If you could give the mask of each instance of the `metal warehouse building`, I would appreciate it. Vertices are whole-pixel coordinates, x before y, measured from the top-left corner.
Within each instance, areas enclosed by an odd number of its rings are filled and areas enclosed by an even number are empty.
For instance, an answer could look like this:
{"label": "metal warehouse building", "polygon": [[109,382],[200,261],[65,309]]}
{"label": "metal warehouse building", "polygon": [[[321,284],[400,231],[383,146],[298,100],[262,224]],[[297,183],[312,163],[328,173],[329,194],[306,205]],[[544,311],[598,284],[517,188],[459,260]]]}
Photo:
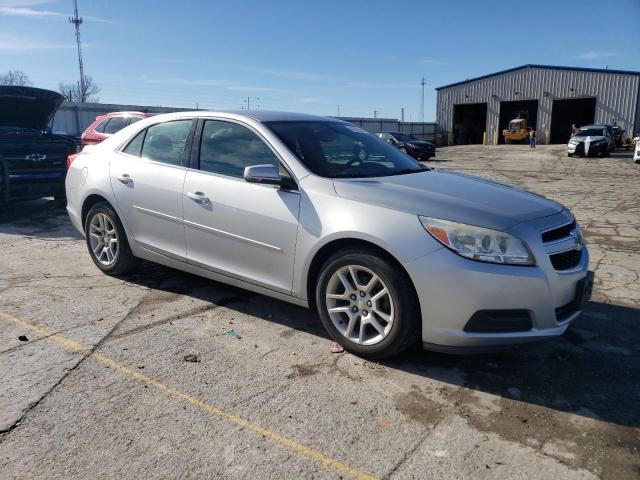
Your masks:
{"label": "metal warehouse building", "polygon": [[503,143],[502,130],[508,127],[509,121],[519,116],[528,120],[528,125],[535,128],[539,143],[566,143],[569,138],[572,124],[606,123],[619,125],[628,135],[640,131],[640,72],[536,65],[525,65],[437,88],[437,125],[449,144],[470,144],[486,142],[490,144]]}

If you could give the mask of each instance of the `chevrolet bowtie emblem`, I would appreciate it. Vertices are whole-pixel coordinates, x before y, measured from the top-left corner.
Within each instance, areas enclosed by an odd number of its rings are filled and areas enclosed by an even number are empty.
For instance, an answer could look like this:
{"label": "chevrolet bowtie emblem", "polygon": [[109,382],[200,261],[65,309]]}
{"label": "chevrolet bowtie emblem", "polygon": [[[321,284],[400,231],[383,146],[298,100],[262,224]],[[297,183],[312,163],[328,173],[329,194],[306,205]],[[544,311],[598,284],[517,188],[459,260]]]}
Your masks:
{"label": "chevrolet bowtie emblem", "polygon": [[26,155],[25,160],[32,161],[36,162],[45,160],[47,157],[46,155],[42,154],[33,153],[31,154]]}

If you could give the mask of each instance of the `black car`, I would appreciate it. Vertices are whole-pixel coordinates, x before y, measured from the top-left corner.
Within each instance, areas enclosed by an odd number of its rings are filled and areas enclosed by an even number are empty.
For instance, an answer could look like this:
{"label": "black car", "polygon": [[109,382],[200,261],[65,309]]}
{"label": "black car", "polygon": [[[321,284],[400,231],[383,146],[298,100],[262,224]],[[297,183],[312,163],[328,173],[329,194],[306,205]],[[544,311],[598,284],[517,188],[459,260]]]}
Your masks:
{"label": "black car", "polygon": [[432,142],[420,141],[414,137],[404,133],[391,131],[389,132],[380,132],[375,134],[380,138],[394,145],[401,150],[416,159],[425,161],[436,155],[436,147]]}
{"label": "black car", "polygon": [[76,138],[49,133],[47,126],[65,97],[56,92],[32,87],[12,86],[0,86],[0,204],[15,200],[23,200],[51,196],[64,199],[65,191],[66,162],[69,155],[77,152],[78,148]]}

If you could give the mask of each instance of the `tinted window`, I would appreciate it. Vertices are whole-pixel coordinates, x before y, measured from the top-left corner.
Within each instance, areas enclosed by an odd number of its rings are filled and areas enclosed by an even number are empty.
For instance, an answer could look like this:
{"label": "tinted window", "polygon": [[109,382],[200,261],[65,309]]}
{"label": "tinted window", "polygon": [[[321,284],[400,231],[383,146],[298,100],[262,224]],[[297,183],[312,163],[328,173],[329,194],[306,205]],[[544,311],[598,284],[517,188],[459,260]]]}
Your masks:
{"label": "tinted window", "polygon": [[142,146],[146,132],[146,130],[143,130],[134,137],[124,149],[123,152],[132,155],[140,157]]}
{"label": "tinted window", "polygon": [[130,117],[129,122],[129,124],[132,124],[137,122],[138,121],[142,120],[142,118],[138,117]]}
{"label": "tinted window", "polygon": [[127,125],[127,119],[124,117],[112,117],[108,122],[104,128],[104,134],[112,134],[117,132],[123,128]]}
{"label": "tinted window", "polygon": [[254,165],[269,164],[279,167],[279,160],[266,144],[254,133],[246,127],[233,123],[215,120],[205,121],[202,135],[200,153],[200,169],[209,172],[242,178],[244,174],[245,167]]}
{"label": "tinted window", "polygon": [[181,165],[184,150],[192,122],[191,120],[180,120],[167,122],[148,127],[142,149],[142,157],[156,161],[174,165]]}
{"label": "tinted window", "polygon": [[110,119],[105,119],[96,126],[94,130],[97,132],[102,133],[104,133],[104,129],[109,120]]}
{"label": "tinted window", "polygon": [[301,121],[299,122],[272,122],[266,123],[274,132],[309,169],[320,176],[332,178],[347,177],[376,177],[421,172],[426,171],[419,163],[390,144],[358,127],[343,122]]}

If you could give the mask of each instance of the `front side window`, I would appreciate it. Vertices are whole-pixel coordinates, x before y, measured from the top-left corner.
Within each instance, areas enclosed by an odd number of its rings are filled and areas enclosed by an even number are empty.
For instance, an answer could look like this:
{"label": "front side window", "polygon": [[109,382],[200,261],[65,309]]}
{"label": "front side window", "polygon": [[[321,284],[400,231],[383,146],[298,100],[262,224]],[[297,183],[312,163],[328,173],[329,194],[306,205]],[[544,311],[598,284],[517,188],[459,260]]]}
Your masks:
{"label": "front side window", "polygon": [[360,128],[347,123],[328,121],[288,121],[283,122],[268,122],[267,125],[311,171],[318,175],[330,178],[375,177],[414,173],[426,171],[420,163],[388,143]]}
{"label": "front side window", "polygon": [[151,126],[147,130],[142,147],[141,156],[148,159],[173,165],[181,165],[184,150],[191,126],[192,120],[178,120],[176,121],[170,121]]}
{"label": "front side window", "polygon": [[249,166],[267,164],[271,164],[279,168],[280,163],[278,158],[266,144],[253,132],[247,128],[238,124],[219,120],[209,120],[204,123],[200,148],[200,170],[233,177],[243,178],[245,168]]}
{"label": "front side window", "polygon": [[104,134],[113,134],[117,132],[123,128],[127,125],[127,119],[124,117],[112,117],[106,125],[104,129]]}

